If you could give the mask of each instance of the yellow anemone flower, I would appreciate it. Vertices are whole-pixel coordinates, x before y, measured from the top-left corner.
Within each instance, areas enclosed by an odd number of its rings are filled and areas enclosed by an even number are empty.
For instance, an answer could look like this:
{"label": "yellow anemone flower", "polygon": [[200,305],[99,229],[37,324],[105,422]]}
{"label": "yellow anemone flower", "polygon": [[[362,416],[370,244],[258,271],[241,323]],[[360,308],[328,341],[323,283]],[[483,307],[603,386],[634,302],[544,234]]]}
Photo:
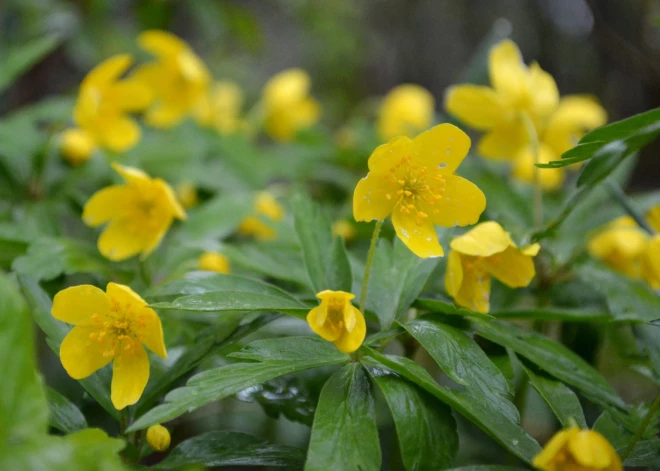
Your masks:
{"label": "yellow anemone flower", "polygon": [[222,135],[227,135],[234,134],[242,128],[243,123],[240,117],[241,110],[243,103],[243,94],[241,89],[236,83],[229,81],[220,81],[215,83],[209,93],[202,98],[197,110],[197,119],[200,124],[212,128]]}
{"label": "yellow anemone flower", "polygon": [[647,213],[646,218],[650,225],[656,232],[660,233],[660,204],[654,207]]}
{"label": "yellow anemone flower", "polygon": [[165,360],[167,356],[161,323],[158,316],[139,295],[126,286],[110,282],[105,291],[90,285],[82,285],[68,288],[57,293],[53,301],[52,314],[56,319],[74,325],[73,329],[65,337],[60,347],[60,359],[65,370],[73,379],[83,379],[113,361],[113,373],[111,387],[111,399],[115,408],[119,410],[136,403],[141,396],[148,381],[150,366],[148,356],[143,345]]}
{"label": "yellow anemone flower", "polygon": [[641,257],[641,268],[642,276],[647,283],[651,288],[656,290],[660,289],[660,235],[656,235],[652,237]]}
{"label": "yellow anemone flower", "polygon": [[160,128],[169,128],[177,124],[187,116],[193,114],[207,93],[211,79],[210,73],[203,62],[185,42],[171,33],[158,30],[152,30],[141,33],[138,37],[138,42],[142,49],[156,56],[156,60],[143,65],[136,70],[134,77],[148,86],[155,93],[155,100],[153,106],[148,109],[145,117],[148,124]]}
{"label": "yellow anemone flower", "polygon": [[533,466],[545,471],[622,471],[623,469],[620,459],[611,444],[599,433],[593,430],[582,430],[575,427],[559,431],[546,445],[542,451],[533,459]]}
{"label": "yellow anemone flower", "polygon": [[96,148],[108,149],[114,152],[123,152],[134,146],[140,138],[141,130],[136,121],[129,117],[128,113],[142,110],[150,104],[152,97],[150,90],[141,83],[131,78],[120,79],[133,62],[130,55],[118,55],[105,60],[87,74],[82,82],[74,109],[73,116],[77,128],[66,130],[61,137],[61,150],[65,158],[74,165],[87,161]]}
{"label": "yellow anemone flower", "polygon": [[238,231],[241,234],[255,237],[259,240],[270,240],[275,238],[277,234],[273,228],[261,219],[264,218],[277,222],[283,219],[284,215],[284,208],[280,205],[272,194],[264,191],[256,193],[255,201],[253,206],[256,216],[248,216],[239,224]]}
{"label": "yellow anemone flower", "polygon": [[201,255],[198,261],[198,266],[200,270],[211,271],[219,273],[227,274],[231,272],[231,267],[229,259],[225,256],[219,253],[213,252],[206,252]]}
{"label": "yellow anemone flower", "polygon": [[278,141],[291,141],[298,131],[311,127],[318,121],[320,114],[320,105],[315,99],[309,96],[311,85],[311,80],[308,74],[302,69],[288,69],[273,76],[265,85],[262,95],[262,101],[264,112],[266,132],[274,139]]}
{"label": "yellow anemone flower", "polygon": [[463,235],[452,240],[446,273],[445,284],[448,294],[452,296],[457,304],[477,312],[488,313],[490,308],[490,276],[494,277],[508,286],[514,288],[528,286],[535,275],[533,259],[540,249],[539,244],[533,244],[522,249],[517,247],[509,235],[497,222],[489,221],[478,225]]}
{"label": "yellow anemone flower", "polygon": [[447,227],[471,225],[477,222],[486,205],[486,199],[483,193],[475,184],[453,174],[469,151],[470,138],[457,127],[450,124],[441,124],[419,135],[413,140],[406,137],[399,137],[375,149],[368,161],[369,174],[360,180],[354,192],[353,213],[356,221],[382,220],[391,214],[394,227],[398,236],[414,254],[423,258],[441,256],[445,253],[439,243],[434,225]]}
{"label": "yellow anemone flower", "polygon": [[175,218],[182,220],[186,219],[186,213],[177,200],[171,187],[160,178],[153,179],[141,170],[113,163],[111,167],[125,179],[125,184],[109,186],[95,193],[85,205],[83,211],[83,220],[89,227],[96,227],[108,223],[98,241],[99,251],[107,258],[113,261],[124,260],[140,253],[142,260],[156,249]]}
{"label": "yellow anemone flower", "polygon": [[529,144],[529,136],[525,126],[524,115],[528,116],[536,127],[537,133],[544,128],[559,102],[559,94],[554,79],[535,62],[528,68],[523,62],[521,54],[515,43],[509,40],[504,40],[492,48],[489,57],[489,74],[492,87],[473,85],[459,85],[450,88],[446,94],[445,105],[447,111],[475,129],[486,131],[485,135],[478,144],[478,152],[486,158],[514,160]]}
{"label": "yellow anemone flower", "polygon": [[362,344],[366,335],[366,325],[363,314],[349,302],[356,297],[352,294],[342,291],[335,291],[325,290],[315,295],[321,300],[321,304],[309,312],[307,316],[307,321],[312,331],[324,339],[334,343],[337,349],[345,353],[351,353],[357,350]]}
{"label": "yellow anemone flower", "polygon": [[638,279],[642,276],[641,261],[642,256],[647,247],[649,237],[637,224],[631,216],[623,216],[611,222],[601,231],[590,239],[587,246],[589,253],[595,258],[602,261],[614,270],[634,279]]}
{"label": "yellow anemone flower", "polygon": [[405,136],[412,137],[428,128],[432,125],[435,103],[433,95],[427,90],[419,85],[405,84],[396,87],[389,92],[384,99],[379,110],[377,126],[378,132],[382,140],[387,141],[398,136]]}
{"label": "yellow anemone flower", "polygon": [[169,447],[171,439],[168,429],[159,424],[148,428],[146,434],[146,439],[150,446],[155,450],[161,452],[167,450]]}
{"label": "yellow anemone flower", "polygon": [[354,226],[348,221],[344,219],[335,221],[332,225],[332,232],[334,236],[339,236],[343,237],[345,241],[349,241],[355,238],[357,232]]}

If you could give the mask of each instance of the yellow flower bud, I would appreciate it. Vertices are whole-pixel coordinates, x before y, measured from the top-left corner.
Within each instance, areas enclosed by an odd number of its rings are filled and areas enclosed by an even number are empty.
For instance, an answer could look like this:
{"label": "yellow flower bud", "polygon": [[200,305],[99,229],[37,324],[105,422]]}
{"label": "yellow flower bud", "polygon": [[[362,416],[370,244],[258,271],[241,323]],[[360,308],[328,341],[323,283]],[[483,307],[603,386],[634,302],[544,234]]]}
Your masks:
{"label": "yellow flower bud", "polygon": [[312,309],[307,316],[307,321],[312,331],[327,341],[333,342],[337,349],[345,353],[351,353],[359,349],[366,335],[366,324],[362,312],[351,304],[351,300],[355,298],[353,294],[342,291],[325,290],[316,295],[321,301],[320,305]]}
{"label": "yellow flower bud", "polygon": [[197,191],[193,183],[185,181],[180,183],[176,186],[175,190],[177,197],[185,209],[189,209],[197,206],[198,202],[198,196]]}
{"label": "yellow flower bud", "polygon": [[229,259],[225,256],[221,254],[213,252],[206,252],[199,257],[198,264],[200,270],[210,271],[227,274],[231,272],[231,268]]}
{"label": "yellow flower bud", "polygon": [[338,236],[342,236],[346,242],[347,241],[352,240],[356,234],[356,230],[350,222],[346,220],[338,220],[333,223],[332,228],[333,235]]}
{"label": "yellow flower bud", "polygon": [[157,451],[161,452],[167,450],[170,444],[171,437],[169,432],[166,428],[161,425],[155,425],[148,428],[146,435],[147,441],[152,448]]}
{"label": "yellow flower bud", "polygon": [[96,147],[94,140],[88,133],[79,129],[71,128],[64,131],[60,137],[60,150],[63,157],[68,163],[74,166],[80,165],[89,160]]}
{"label": "yellow flower bud", "polygon": [[577,427],[573,427],[559,432],[546,444],[544,449],[534,458],[533,465],[541,470],[549,471],[622,471],[621,461],[611,444],[599,433],[590,429],[581,430]]}

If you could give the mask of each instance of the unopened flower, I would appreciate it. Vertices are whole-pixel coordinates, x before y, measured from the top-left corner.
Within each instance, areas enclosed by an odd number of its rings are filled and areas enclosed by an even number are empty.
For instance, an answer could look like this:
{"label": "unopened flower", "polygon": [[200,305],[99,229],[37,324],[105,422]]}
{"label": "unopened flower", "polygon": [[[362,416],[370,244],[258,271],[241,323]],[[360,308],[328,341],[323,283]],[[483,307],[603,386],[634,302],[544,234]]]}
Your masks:
{"label": "unopened flower", "polygon": [[435,101],[432,94],[422,86],[411,84],[404,84],[394,88],[385,96],[378,113],[377,127],[380,138],[385,142],[399,136],[413,137],[431,126],[433,119]]}
{"label": "unopened flower", "polygon": [[463,235],[452,240],[448,261],[445,280],[446,292],[452,296],[457,304],[477,312],[488,313],[490,308],[490,298],[491,276],[512,288],[527,287],[535,275],[533,257],[538,253],[540,245],[534,244],[521,249],[516,246],[509,235],[497,222],[489,221],[478,225]]}
{"label": "unopened flower", "polygon": [[560,431],[548,442],[544,448],[533,460],[533,465],[544,471],[623,471],[621,461],[613,447],[601,434],[594,430],[585,429],[581,430],[577,426]]}
{"label": "unopened flower", "polygon": [[147,441],[152,448],[157,451],[162,452],[168,449],[170,444],[171,439],[169,431],[161,425],[155,425],[148,428],[146,433],[146,437]]}
{"label": "unopened flower", "polygon": [[352,223],[344,219],[335,221],[332,225],[332,231],[333,235],[343,237],[345,241],[351,241],[355,236],[357,231],[356,230]]}
{"label": "unopened flower", "polygon": [[241,109],[243,104],[243,94],[240,87],[236,83],[229,81],[220,81],[215,83],[208,93],[202,98],[198,106],[197,113],[197,119],[202,125],[213,128],[221,135],[229,135],[238,132],[244,124],[240,118]]}
{"label": "unopened flower", "polygon": [[422,258],[442,256],[444,252],[438,241],[434,225],[447,227],[471,225],[477,222],[486,205],[486,199],[482,191],[471,182],[454,174],[470,148],[470,139],[462,130],[450,124],[441,124],[419,135],[413,140],[406,137],[399,137],[375,149],[368,161],[369,173],[356,186],[353,201],[353,213],[356,221],[382,220],[391,214],[394,227],[398,236],[412,252]]}
{"label": "unopened flower", "polygon": [[638,279],[642,276],[641,265],[642,255],[647,247],[649,236],[640,228],[632,217],[625,216],[616,219],[608,224],[598,233],[589,240],[587,248],[592,257],[602,261],[614,270],[634,279]]}
{"label": "unopened flower", "polygon": [[116,152],[123,152],[134,146],[139,140],[141,133],[140,127],[129,115],[129,113],[143,110],[152,101],[152,95],[149,89],[133,78],[120,78],[132,64],[132,58],[128,55],[118,55],[105,60],[87,74],[81,84],[73,115],[76,128],[65,131],[61,137],[61,153],[72,164],[80,164],[89,158],[94,150],[98,148],[106,149]]}
{"label": "unopened flower", "polygon": [[73,329],[65,337],[60,347],[60,359],[67,373],[74,379],[83,379],[113,361],[113,373],[111,387],[111,399],[114,407],[120,410],[137,402],[141,396],[148,381],[150,368],[148,356],[144,346],[163,358],[167,357],[161,323],[158,316],[139,295],[126,286],[109,282],[105,291],[90,285],[82,285],[68,288],[57,293],[53,301],[52,314],[56,319],[74,325]]}
{"label": "unopened flower", "polygon": [[253,236],[260,240],[267,240],[274,239],[277,234],[275,230],[271,225],[267,224],[264,220],[269,220],[274,222],[281,221],[284,216],[284,208],[280,205],[272,194],[263,191],[257,193],[253,207],[256,214],[245,218],[239,225],[238,232],[244,235]]}
{"label": "unopened flower", "polygon": [[308,74],[302,69],[289,69],[277,74],[268,81],[263,90],[262,104],[264,109],[265,129],[272,138],[279,141],[291,141],[298,131],[306,129],[316,123],[320,115],[320,104],[309,95],[311,87],[311,80]]}
{"label": "unopened flower", "polygon": [[183,40],[168,32],[157,30],[151,30],[141,33],[138,37],[138,42],[142,49],[156,56],[156,60],[139,67],[134,74],[135,79],[140,81],[153,90],[155,97],[153,105],[146,111],[145,118],[150,125],[161,128],[168,128],[177,124],[187,116],[193,114],[208,92],[211,76],[205,64]]}
{"label": "unopened flower", "polygon": [[309,312],[307,316],[307,321],[312,331],[327,341],[333,342],[338,349],[345,353],[351,353],[357,350],[362,344],[366,335],[366,325],[363,314],[349,302],[356,297],[352,294],[342,291],[334,291],[326,290],[315,295],[321,300],[321,304]]}
{"label": "unopened flower", "polygon": [[83,220],[88,226],[95,227],[108,223],[98,241],[99,251],[110,260],[117,261],[129,258],[139,253],[143,259],[157,248],[175,218],[182,220],[186,218],[185,212],[177,200],[171,187],[161,178],[151,178],[141,170],[112,163],[113,168],[125,179],[125,184],[109,186],[95,193],[85,205],[83,212]]}
{"label": "unopened flower", "polygon": [[210,271],[227,274],[231,272],[231,267],[229,259],[225,256],[219,253],[213,252],[206,252],[201,255],[198,261],[198,266],[200,270]]}

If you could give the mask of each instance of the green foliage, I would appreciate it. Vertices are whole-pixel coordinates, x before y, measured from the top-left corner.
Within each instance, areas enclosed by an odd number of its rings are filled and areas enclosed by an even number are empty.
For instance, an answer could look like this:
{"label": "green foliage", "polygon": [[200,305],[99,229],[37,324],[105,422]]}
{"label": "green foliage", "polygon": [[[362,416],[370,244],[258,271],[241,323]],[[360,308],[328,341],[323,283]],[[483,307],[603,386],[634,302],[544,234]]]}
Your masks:
{"label": "green foliage", "polygon": [[49,416],[49,425],[65,433],[72,433],[87,428],[87,422],[84,416],[75,404],[52,388],[48,388],[47,393]]}
{"label": "green foliage", "polygon": [[14,47],[0,56],[0,62],[3,66],[0,75],[0,93],[4,92],[12,83],[24,73],[41,60],[60,44],[61,39],[56,36],[45,36],[40,38],[36,38],[19,46]]}

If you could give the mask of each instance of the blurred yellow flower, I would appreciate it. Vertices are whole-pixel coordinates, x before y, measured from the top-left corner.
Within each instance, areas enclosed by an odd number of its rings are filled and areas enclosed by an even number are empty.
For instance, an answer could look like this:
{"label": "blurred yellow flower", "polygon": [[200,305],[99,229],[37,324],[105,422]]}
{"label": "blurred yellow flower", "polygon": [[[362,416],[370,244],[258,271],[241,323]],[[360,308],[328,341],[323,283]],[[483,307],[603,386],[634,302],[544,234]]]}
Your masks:
{"label": "blurred yellow flower", "polygon": [[133,62],[130,55],[118,55],[105,60],[87,74],[82,82],[74,109],[73,116],[77,128],[66,130],[61,137],[61,153],[71,164],[79,164],[87,160],[96,148],[108,149],[114,152],[123,152],[134,146],[139,140],[141,133],[140,127],[127,113],[144,110],[151,102],[152,96],[150,90],[141,83],[131,78],[120,79]]}
{"label": "blurred yellow flower", "polygon": [[148,428],[146,434],[146,439],[150,446],[155,450],[161,452],[167,450],[169,447],[171,439],[168,429],[159,424]]}
{"label": "blurred yellow flower", "polygon": [[197,190],[195,186],[192,182],[188,181],[183,181],[175,187],[176,196],[182,205],[185,209],[190,209],[198,205],[199,201]]}
{"label": "blurred yellow flower", "polygon": [[559,431],[546,445],[542,451],[534,458],[533,465],[544,471],[623,471],[621,461],[611,444],[599,433],[593,430],[582,430],[576,427]]}
{"label": "blurred yellow flower", "polygon": [[257,193],[253,207],[256,215],[246,217],[239,225],[238,232],[244,235],[256,237],[259,240],[267,240],[274,239],[277,234],[273,227],[266,223],[263,219],[268,219],[275,222],[282,220],[284,217],[284,208],[280,205],[272,194],[264,191]]}
{"label": "blurred yellow flower", "polygon": [[356,235],[356,230],[352,223],[344,219],[335,221],[332,225],[332,232],[334,236],[341,236],[345,241],[349,241],[353,239]]}
{"label": "blurred yellow flower", "polygon": [[646,216],[647,220],[654,231],[660,233],[660,205],[657,205],[648,212]]}
{"label": "blurred yellow flower", "polygon": [[211,76],[204,63],[184,41],[170,33],[158,30],[151,30],[141,33],[138,37],[138,43],[142,49],[156,56],[156,60],[141,66],[134,72],[134,77],[149,87],[155,93],[155,100],[153,104],[146,112],[145,118],[147,123],[157,128],[168,128],[177,124],[187,116],[193,114],[208,92]]}
{"label": "blurred yellow flower", "polygon": [[198,266],[200,270],[217,272],[218,273],[229,274],[231,271],[231,267],[229,259],[225,256],[219,253],[213,252],[204,252],[200,257],[198,261]]}
{"label": "blurred yellow flower", "polygon": [[377,129],[380,137],[385,142],[399,136],[413,137],[431,126],[433,119],[435,103],[433,95],[427,90],[419,85],[405,84],[394,88],[385,96],[378,113]]}
{"label": "blurred yellow flower", "polygon": [[363,314],[349,302],[356,297],[352,294],[342,291],[335,291],[325,290],[315,295],[321,300],[321,304],[309,312],[307,316],[307,321],[311,329],[323,339],[334,343],[337,349],[345,353],[351,353],[357,350],[362,344],[366,335],[366,325]]}
{"label": "blurred yellow flower", "polygon": [[186,218],[185,212],[177,200],[171,187],[160,178],[153,179],[141,170],[112,163],[113,169],[119,173],[125,181],[125,184],[109,186],[95,193],[85,205],[83,211],[83,220],[88,226],[95,227],[108,223],[98,241],[99,251],[107,258],[114,261],[124,260],[140,253],[142,260],[156,249],[175,218],[182,220]]}
{"label": "blurred yellow flower", "polygon": [[521,249],[516,246],[509,234],[496,222],[490,221],[479,224],[463,235],[452,240],[446,272],[445,285],[447,293],[452,296],[457,304],[477,312],[489,313],[490,303],[491,276],[512,288],[525,287],[529,285],[535,275],[533,259],[541,247],[536,243]]}
{"label": "blurred yellow flower", "polygon": [[394,227],[398,236],[412,252],[422,258],[442,256],[444,252],[438,241],[434,225],[448,227],[475,224],[486,207],[486,199],[483,193],[476,185],[454,173],[468,152],[471,140],[462,130],[450,124],[441,124],[419,135],[413,140],[406,137],[399,137],[375,149],[368,161],[369,173],[356,186],[353,201],[353,213],[356,221],[382,220],[391,214]]}
{"label": "blurred yellow flower", "polygon": [[318,121],[321,109],[319,103],[309,95],[311,87],[311,80],[308,74],[302,69],[288,69],[273,76],[266,84],[262,93],[262,103],[264,111],[265,127],[267,133],[274,139],[278,141],[289,141],[293,139],[298,131],[311,127]]}
{"label": "blurred yellow flower", "polygon": [[651,288],[656,290],[660,289],[660,235],[656,234],[649,241],[646,248],[641,257],[641,268],[642,276],[647,283]]}
{"label": "blurred yellow flower", "polygon": [[90,285],[82,285],[68,288],[57,293],[53,301],[52,312],[53,317],[74,326],[64,339],[60,347],[60,359],[67,373],[74,379],[83,379],[113,361],[113,373],[111,387],[111,399],[115,408],[120,410],[137,402],[141,396],[148,381],[150,368],[148,356],[143,345],[162,358],[167,358],[161,323],[158,316],[139,295],[126,286],[110,282],[105,291]]}
{"label": "blurred yellow flower", "polygon": [[221,135],[229,135],[238,132],[244,124],[240,118],[241,109],[243,105],[243,94],[241,89],[236,83],[229,81],[218,81],[213,86],[209,92],[201,100],[198,106],[197,113],[197,119],[202,125],[213,128]]}
{"label": "blurred yellow flower", "polygon": [[631,278],[638,279],[642,276],[641,265],[641,257],[647,247],[649,237],[644,230],[640,228],[632,217],[626,216],[616,219],[608,224],[598,233],[589,240],[587,247],[591,256],[606,263],[610,268]]}

